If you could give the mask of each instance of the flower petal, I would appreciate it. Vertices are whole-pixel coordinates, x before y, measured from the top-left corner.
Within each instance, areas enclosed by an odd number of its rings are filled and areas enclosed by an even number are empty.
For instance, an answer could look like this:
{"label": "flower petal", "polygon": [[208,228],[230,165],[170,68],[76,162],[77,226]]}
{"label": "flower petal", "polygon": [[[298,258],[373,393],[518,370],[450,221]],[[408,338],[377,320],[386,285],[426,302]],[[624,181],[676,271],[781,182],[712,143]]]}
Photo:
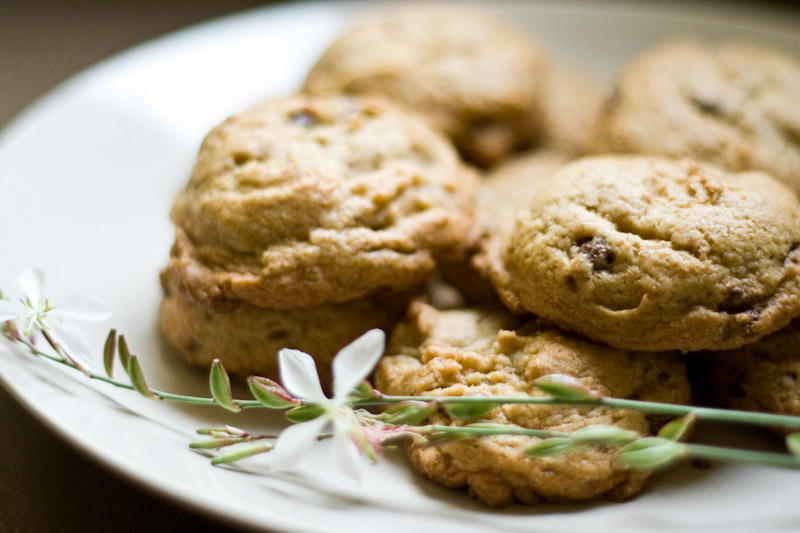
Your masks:
{"label": "flower petal", "polygon": [[362,480],[364,463],[358,451],[357,447],[346,430],[347,424],[343,422],[341,424],[337,419],[333,438],[334,456],[334,460],[336,465],[339,470],[349,477],[357,481]]}
{"label": "flower petal", "polygon": [[15,318],[22,314],[26,313],[29,309],[27,307],[18,302],[11,302],[3,300],[0,300],[0,322],[1,322]]}
{"label": "flower petal", "polygon": [[48,323],[57,341],[66,352],[70,358],[74,360],[85,370],[90,370],[93,365],[91,350],[89,346],[88,340],[84,333],[78,328],[69,324],[54,321]]}
{"label": "flower petal", "polygon": [[77,294],[73,294],[68,296],[56,306],[57,312],[62,315],[67,316],[81,320],[92,321],[102,321],[107,319],[112,315],[112,310],[111,306],[100,300],[89,296]]}
{"label": "flower petal", "polygon": [[374,368],[384,351],[385,335],[381,329],[372,329],[339,351],[333,361],[334,391],[334,398],[341,399],[347,396]]}
{"label": "flower petal", "polygon": [[18,279],[18,284],[27,298],[33,306],[38,306],[42,300],[45,282],[45,274],[39,268],[33,268],[25,271]]}
{"label": "flower petal", "polygon": [[324,403],[328,400],[322,390],[313,357],[302,351],[291,349],[281,349],[279,353],[279,361],[282,384],[295,397],[318,403]]}
{"label": "flower petal", "polygon": [[286,471],[294,469],[301,461],[315,442],[328,420],[324,415],[310,421],[293,425],[285,429],[276,440],[274,448],[268,455],[268,466],[275,471]]}

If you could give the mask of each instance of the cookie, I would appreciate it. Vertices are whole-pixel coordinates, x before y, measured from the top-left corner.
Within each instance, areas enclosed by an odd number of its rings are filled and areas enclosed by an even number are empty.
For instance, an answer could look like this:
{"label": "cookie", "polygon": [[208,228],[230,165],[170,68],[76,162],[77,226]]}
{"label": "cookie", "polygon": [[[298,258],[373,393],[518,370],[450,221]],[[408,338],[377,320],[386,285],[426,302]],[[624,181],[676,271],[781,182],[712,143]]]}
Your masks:
{"label": "cookie", "polygon": [[[711,400],[728,408],[786,414],[800,416],[800,319],[795,319],[786,327],[751,344],[732,350],[692,354],[687,358],[696,388],[702,390]],[[787,433],[785,429],[778,430]]]}
{"label": "cookie", "polygon": [[510,234],[497,252],[491,271],[493,282],[509,308],[530,311],[591,339],[620,348],[642,350],[720,350],[742,346],[783,327],[800,312],[800,205],[789,189],[762,172],[729,173],[717,167],[688,160],[679,161],[643,156],[586,157],[563,167],[539,187],[529,209],[519,215]]}
{"label": "cookie", "polygon": [[520,154],[502,163],[487,173],[479,186],[476,203],[476,210],[479,222],[484,232],[494,233],[512,225],[517,211],[527,207],[533,198],[537,187],[551,176],[558,169],[570,161],[572,157],[569,152],[553,149],[539,149]]}
{"label": "cookie", "polygon": [[230,302],[227,309],[220,311],[211,311],[197,304],[182,292],[177,274],[169,269],[162,272],[162,282],[166,291],[159,311],[159,325],[164,336],[182,358],[193,366],[208,370],[214,359],[220,359],[228,373],[238,377],[257,375],[279,380],[277,353],[281,348],[294,348],[313,355],[322,384],[328,389],[331,379],[331,361],[339,350],[370,329],[377,328],[388,330],[402,318],[408,299],[401,296],[364,298],[338,303],[323,304],[308,309],[278,310],[257,307],[242,301]]}
{"label": "cookie", "polygon": [[356,26],[332,44],[309,73],[304,90],[315,94],[337,92],[356,94],[378,94],[418,111],[450,136],[466,159],[480,166],[489,167],[511,152],[532,144],[542,133],[537,107],[540,79],[547,66],[543,52],[526,35],[504,22],[484,13],[465,10],[405,8],[403,13],[396,13]]}
{"label": "cookie", "polygon": [[571,157],[567,152],[553,149],[541,149],[522,153],[505,161],[486,173],[479,186],[476,205],[476,212],[481,235],[475,252],[468,261],[441,263],[440,267],[444,278],[461,291],[470,303],[498,302],[498,297],[488,278],[486,263],[488,254],[497,247],[497,241],[511,229],[517,210],[527,207],[533,197],[537,186],[548,178],[561,166],[569,161]]}
{"label": "cookie", "polygon": [[272,309],[298,309],[362,298],[381,292],[401,291],[419,283],[435,267],[435,257],[460,257],[473,238],[473,202],[477,181],[473,171],[463,166],[449,142],[416,117],[374,98],[296,96],[259,104],[224,121],[204,139],[189,183],[178,195],[171,213],[177,231],[169,267],[178,272],[187,295],[210,310],[234,300]]}
{"label": "cookie", "polygon": [[[375,375],[375,386],[386,394],[428,396],[540,396],[532,381],[544,375],[556,373],[572,375],[592,389],[611,396],[683,404],[690,399],[684,364],[677,353],[638,353],[614,349],[571,336],[533,321],[522,324],[520,318],[501,310],[473,309],[438,311],[418,301],[411,306],[407,321],[397,326],[390,340],[387,355],[380,362]],[[451,488],[468,488],[473,496],[492,506],[506,505],[517,501],[527,504],[601,499],[624,500],[632,497],[644,487],[648,474],[627,468],[615,461],[616,450],[604,447],[583,448],[569,454],[542,458],[529,458],[522,452],[540,439],[520,436],[494,436],[475,439],[466,439],[425,447],[409,446],[408,454],[415,469],[433,481]],[[568,433],[593,424],[611,424],[647,435],[654,430],[644,413],[590,407],[510,404],[497,407],[475,422],[509,424]],[[438,411],[430,418],[433,424],[462,425]]]}
{"label": "cookie", "polygon": [[725,43],[717,45],[706,45],[690,40],[665,42],[634,60],[619,77],[614,94],[607,103],[598,127],[594,150],[598,152],[629,152],[684,156],[709,161],[731,170],[763,169],[783,181],[796,192],[800,192],[800,108],[797,104],[800,91],[800,61],[777,51],[750,44]]}
{"label": "cookie", "polygon": [[592,150],[597,122],[605,102],[605,92],[599,83],[577,70],[554,61],[542,77],[542,86],[539,98],[539,105],[541,120],[541,134],[540,143],[544,146],[567,152],[575,156],[586,154]]}

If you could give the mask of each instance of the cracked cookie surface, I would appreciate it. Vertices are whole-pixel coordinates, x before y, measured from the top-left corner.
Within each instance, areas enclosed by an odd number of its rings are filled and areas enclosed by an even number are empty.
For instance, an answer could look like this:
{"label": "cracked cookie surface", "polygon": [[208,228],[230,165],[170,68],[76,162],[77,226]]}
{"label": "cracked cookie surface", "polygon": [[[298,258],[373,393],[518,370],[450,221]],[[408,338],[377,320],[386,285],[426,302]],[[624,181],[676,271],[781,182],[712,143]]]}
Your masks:
{"label": "cracked cookie surface", "polygon": [[725,43],[714,46],[688,40],[665,42],[634,60],[619,77],[614,94],[608,101],[599,124],[593,152],[629,152],[691,157],[712,162],[731,170],[760,169],[768,171],[800,194],[800,107],[797,103],[800,92],[800,61],[778,51],[743,43]]}
{"label": "cracked cookie surface", "polygon": [[264,102],[227,119],[204,139],[190,182],[178,195],[171,213],[177,232],[169,268],[178,272],[186,295],[210,310],[232,299],[271,309],[295,309],[355,299],[380,292],[400,291],[419,283],[434,267],[436,255],[459,257],[472,238],[473,198],[477,181],[473,172],[462,165],[450,143],[418,118],[375,98],[297,96]]}
{"label": "cracked cookie surface", "polygon": [[[543,395],[532,383],[536,378],[553,373],[573,375],[589,388],[617,397],[676,403],[688,402],[690,394],[684,365],[678,353],[646,353],[617,350],[575,337],[535,321],[528,322],[501,309],[468,309],[440,311],[417,301],[410,308],[407,321],[397,326],[375,374],[376,387],[386,394],[446,396],[476,395],[521,397]],[[602,499],[623,500],[631,498],[642,489],[649,474],[629,469],[615,462],[615,450],[602,447],[585,448],[569,454],[535,459],[525,456],[522,451],[540,440],[534,437],[495,436],[422,447],[408,447],[410,461],[420,473],[438,483],[451,488],[468,488],[471,494],[491,506],[505,505],[518,501],[528,504]],[[643,413],[590,407],[509,404],[498,407],[474,422],[518,424],[525,427],[570,432],[592,424],[611,424],[647,435],[655,430]],[[460,425],[468,422],[453,421],[444,412],[435,412],[430,423]]]}
{"label": "cracked cookie surface", "polygon": [[510,309],[530,311],[589,338],[615,347],[643,350],[716,350],[738,347],[779,329],[800,313],[800,207],[793,193],[763,172],[731,173],[689,160],[678,161],[644,156],[607,156],[581,159],[562,168],[540,187],[529,209],[518,216],[513,230],[497,251],[491,273],[494,285]]}
{"label": "cracked cookie surface", "polygon": [[547,67],[543,52],[524,33],[488,14],[467,10],[406,8],[401,12],[393,12],[381,18],[356,26],[332,44],[309,73],[304,90],[318,95],[334,92],[381,95],[423,114],[437,127],[450,136],[466,159],[481,166],[490,166],[512,151],[531,144],[541,133],[538,108],[541,77]]}

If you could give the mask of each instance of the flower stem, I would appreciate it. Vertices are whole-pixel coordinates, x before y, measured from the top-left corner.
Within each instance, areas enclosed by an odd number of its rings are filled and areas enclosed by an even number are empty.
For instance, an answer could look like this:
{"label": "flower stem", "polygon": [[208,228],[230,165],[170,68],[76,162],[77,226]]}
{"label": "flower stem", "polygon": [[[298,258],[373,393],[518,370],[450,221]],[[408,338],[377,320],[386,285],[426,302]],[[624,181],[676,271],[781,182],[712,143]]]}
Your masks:
{"label": "flower stem", "polygon": [[473,426],[455,426],[428,425],[424,426],[410,427],[409,431],[425,436],[435,435],[461,437],[469,435],[479,437],[483,436],[502,435],[517,435],[544,438],[561,437],[565,437],[569,435],[568,433],[550,431],[513,426],[489,425],[487,427]]}
{"label": "flower stem", "polygon": [[[568,405],[633,410],[653,414],[668,415],[678,417],[693,413],[698,420],[705,420],[772,427],[780,427],[800,430],[800,417],[796,416],[757,412],[701,407],[605,397],[576,399],[548,396],[491,397],[485,396],[382,396],[358,401],[352,404],[352,408],[363,408],[395,404],[405,402],[434,402],[441,405],[456,404],[487,404]],[[202,397],[176,394],[152,389],[153,394],[161,399],[201,405],[220,405],[213,397]],[[63,351],[58,352],[60,357],[54,356],[43,351],[20,336],[14,336],[13,340],[26,346],[32,353],[69,367],[81,370],[69,357],[63,358]],[[91,379],[104,382],[123,389],[135,390],[132,385],[83,370],[87,377]],[[257,400],[236,399],[233,403],[242,408],[265,408],[263,404]],[[55,349],[59,350],[58,344],[53,341]]]}
{"label": "flower stem", "polygon": [[734,462],[767,465],[785,468],[792,468],[796,469],[800,468],[800,458],[786,454],[727,448],[708,445],[692,444],[685,444],[689,455],[696,458]]}
{"label": "flower stem", "polygon": [[575,399],[557,398],[549,396],[533,397],[440,396],[384,396],[379,398],[357,402],[353,407],[364,407],[413,401],[424,402],[436,402],[443,405],[476,403],[546,405],[566,405],[603,407],[641,411],[650,414],[661,414],[679,417],[692,413],[699,419],[763,426],[770,426],[800,429],[800,417],[768,413],[711,408],[603,397],[595,399]]}
{"label": "flower stem", "polygon": [[[722,461],[766,465],[787,468],[800,469],[800,458],[787,454],[738,449],[707,445],[680,443],[681,448],[685,451],[685,457]],[[543,438],[570,438],[570,433],[555,432],[510,426],[506,427],[494,425],[486,427],[428,425],[408,429],[422,436],[451,437],[506,435],[519,435]],[[437,445],[435,440],[431,445]]]}
{"label": "flower stem", "polygon": [[[220,406],[213,397],[202,397],[178,394],[155,390],[150,390],[154,395],[163,400],[169,400],[192,404]],[[52,355],[39,349],[29,342],[17,336],[15,340],[23,344],[34,354],[59,364],[80,370],[72,361]],[[108,377],[90,372],[84,370],[84,374],[91,379],[109,384],[119,388],[135,391],[133,385],[118,381]],[[254,408],[265,407],[258,400],[234,400],[234,403],[243,408]]]}

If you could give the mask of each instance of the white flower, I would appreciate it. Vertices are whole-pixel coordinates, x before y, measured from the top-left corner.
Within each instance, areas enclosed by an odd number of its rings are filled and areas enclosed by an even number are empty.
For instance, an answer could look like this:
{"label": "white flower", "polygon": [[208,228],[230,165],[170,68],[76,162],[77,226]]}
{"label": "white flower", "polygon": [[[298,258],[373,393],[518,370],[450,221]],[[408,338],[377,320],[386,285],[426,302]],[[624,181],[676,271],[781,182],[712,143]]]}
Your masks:
{"label": "white flower", "polygon": [[322,390],[312,356],[298,350],[284,349],[278,353],[283,386],[295,397],[324,407],[323,415],[309,421],[293,425],[281,433],[268,457],[270,467],[277,471],[291,470],[297,466],[315,442],[319,434],[330,424],[333,429],[334,464],[345,474],[357,480],[362,476],[363,464],[358,451],[371,449],[357,415],[347,403],[347,398],[354,388],[370,373],[383,353],[385,336],[381,330],[373,329],[342,349],[333,360],[334,398],[327,398]]}
{"label": "white flower", "polygon": [[45,275],[40,269],[30,269],[20,276],[18,283],[26,297],[17,302],[0,300],[0,323],[11,320],[16,321],[16,326],[24,337],[33,337],[41,331],[52,338],[71,359],[81,367],[88,369],[91,365],[91,351],[86,337],[80,329],[64,322],[62,316],[89,321],[103,321],[111,315],[111,307],[97,299],[81,295],[70,295],[56,305],[51,304],[44,296]]}

